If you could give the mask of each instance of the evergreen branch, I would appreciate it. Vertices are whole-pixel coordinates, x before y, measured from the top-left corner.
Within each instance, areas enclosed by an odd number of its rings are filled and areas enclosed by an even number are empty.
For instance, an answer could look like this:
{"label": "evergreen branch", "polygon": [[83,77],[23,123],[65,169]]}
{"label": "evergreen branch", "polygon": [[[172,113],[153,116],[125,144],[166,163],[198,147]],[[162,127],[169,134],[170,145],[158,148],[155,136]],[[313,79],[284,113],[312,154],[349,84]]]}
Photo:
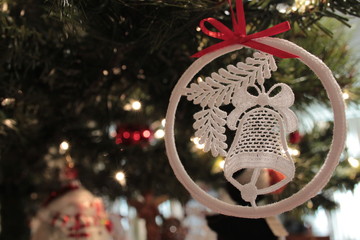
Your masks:
{"label": "evergreen branch", "polygon": [[222,68],[218,69],[218,73],[212,73],[210,77],[206,77],[204,81],[197,84],[193,83],[190,87],[185,89],[184,93],[189,101],[193,101],[195,104],[199,104],[203,108],[207,106],[211,108],[223,106],[223,104],[228,105],[231,101],[235,90],[241,87],[245,84],[246,86],[250,85],[254,85],[257,80],[259,85],[263,85],[265,79],[271,78],[271,71],[275,71],[277,68],[273,56],[271,55],[258,52],[254,52],[254,58],[247,58],[245,63],[241,62],[237,63],[236,67],[233,65],[229,65],[226,70]]}

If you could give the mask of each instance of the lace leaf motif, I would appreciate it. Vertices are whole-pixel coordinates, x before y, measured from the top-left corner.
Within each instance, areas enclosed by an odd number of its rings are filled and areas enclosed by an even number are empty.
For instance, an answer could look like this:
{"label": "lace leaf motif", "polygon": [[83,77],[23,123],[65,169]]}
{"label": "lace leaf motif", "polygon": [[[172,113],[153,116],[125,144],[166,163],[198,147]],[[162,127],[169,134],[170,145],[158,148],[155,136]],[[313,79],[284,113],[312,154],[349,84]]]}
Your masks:
{"label": "lace leaf motif", "polygon": [[226,152],[225,149],[227,148],[225,131],[226,130],[224,126],[226,124],[226,120],[227,112],[223,111],[218,108],[207,108],[209,109],[204,109],[195,114],[194,113],[195,122],[193,125],[194,129],[196,129],[195,136],[200,138],[199,144],[205,144],[204,149],[205,153],[211,150],[212,155],[215,156],[221,155],[222,156],[226,156]]}

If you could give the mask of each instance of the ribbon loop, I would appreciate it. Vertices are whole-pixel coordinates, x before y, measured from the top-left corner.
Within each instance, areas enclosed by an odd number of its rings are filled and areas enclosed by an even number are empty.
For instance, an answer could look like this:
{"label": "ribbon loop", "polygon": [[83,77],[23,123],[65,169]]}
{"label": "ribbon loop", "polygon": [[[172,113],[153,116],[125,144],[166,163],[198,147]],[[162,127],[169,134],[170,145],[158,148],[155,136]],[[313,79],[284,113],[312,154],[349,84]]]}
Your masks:
{"label": "ribbon loop", "polygon": [[[236,5],[237,11],[235,17],[234,11],[232,7],[231,0],[227,0],[230,6],[231,15],[234,31],[232,31],[222,23],[216,19],[212,18],[208,18],[201,20],[200,25],[202,32],[211,37],[219,39],[224,40],[224,41],[211,46],[191,56],[197,58],[202,56],[206,54],[233,44],[241,44],[270,54],[282,58],[298,58],[298,56],[292,54],[270,46],[261,43],[253,40],[262,37],[267,37],[279,34],[286,31],[290,30],[290,25],[287,21],[276,25],[263,31],[248,35],[246,33],[246,24],[242,0],[236,0]],[[205,25],[206,22],[210,24],[220,32],[210,31]]]}

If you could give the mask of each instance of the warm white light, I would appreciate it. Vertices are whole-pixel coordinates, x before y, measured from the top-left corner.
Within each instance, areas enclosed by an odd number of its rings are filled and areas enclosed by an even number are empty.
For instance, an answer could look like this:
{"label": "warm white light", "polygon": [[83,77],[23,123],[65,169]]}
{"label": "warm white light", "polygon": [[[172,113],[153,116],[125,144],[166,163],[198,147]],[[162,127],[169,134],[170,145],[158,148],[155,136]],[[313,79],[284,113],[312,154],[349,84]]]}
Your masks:
{"label": "warm white light", "polygon": [[16,121],[11,119],[5,119],[4,121],[3,119],[3,124],[10,128],[13,128],[16,123]]}
{"label": "warm white light", "polygon": [[125,175],[124,172],[120,171],[118,172],[117,172],[115,176],[116,180],[121,181],[125,179]]}
{"label": "warm white light", "polygon": [[1,104],[2,106],[6,106],[14,103],[15,101],[15,99],[13,98],[6,98],[2,100]]}
{"label": "warm white light", "polygon": [[142,102],[136,101],[132,102],[131,105],[132,109],[136,111],[141,109],[142,106],[141,103]]}
{"label": "warm white light", "polygon": [[286,13],[289,6],[289,5],[282,3],[281,3],[277,5],[276,9],[281,13]]}
{"label": "warm white light", "polygon": [[112,70],[115,75],[117,75],[121,73],[121,69],[118,67],[114,67]]}
{"label": "warm white light", "polygon": [[102,72],[104,76],[108,76],[109,74],[108,70],[103,70]]}
{"label": "warm white light", "polygon": [[202,30],[200,29],[202,28],[198,27],[197,26],[196,31],[200,32]]}
{"label": "warm white light", "polygon": [[354,168],[358,168],[360,165],[360,164],[359,160],[352,157],[349,157],[348,160],[349,164]]}
{"label": "warm white light", "polygon": [[65,151],[69,149],[69,143],[65,141],[63,141],[60,145],[60,149]]}
{"label": "warm white light", "polygon": [[291,156],[299,156],[300,155],[300,151],[297,149],[293,148],[289,148],[288,151]]}
{"label": "warm white light", "polygon": [[200,77],[198,77],[197,80],[198,83],[203,82],[203,79]]}
{"label": "warm white light", "polygon": [[192,137],[190,140],[194,143],[197,149],[204,149],[205,145],[206,144],[200,144],[200,138],[198,137]]}
{"label": "warm white light", "polygon": [[118,171],[115,175],[115,178],[123,187],[126,183],[126,177],[124,172],[122,171]]}
{"label": "warm white light", "polygon": [[345,91],[342,95],[343,99],[346,100],[350,98],[349,94],[346,92]]}
{"label": "warm white light", "polygon": [[8,10],[8,4],[6,3],[5,2],[2,6],[2,10],[3,12],[7,12]]}
{"label": "warm white light", "polygon": [[225,160],[223,160],[219,162],[219,166],[223,171],[225,164]]}
{"label": "warm white light", "polygon": [[165,127],[166,121],[166,119],[162,119],[161,123],[162,127]]}
{"label": "warm white light", "polygon": [[160,139],[164,137],[165,135],[165,131],[163,129],[158,129],[154,134],[154,136],[156,139]]}
{"label": "warm white light", "polygon": [[129,111],[132,110],[132,105],[128,103],[129,104],[125,104],[123,108],[125,111]]}

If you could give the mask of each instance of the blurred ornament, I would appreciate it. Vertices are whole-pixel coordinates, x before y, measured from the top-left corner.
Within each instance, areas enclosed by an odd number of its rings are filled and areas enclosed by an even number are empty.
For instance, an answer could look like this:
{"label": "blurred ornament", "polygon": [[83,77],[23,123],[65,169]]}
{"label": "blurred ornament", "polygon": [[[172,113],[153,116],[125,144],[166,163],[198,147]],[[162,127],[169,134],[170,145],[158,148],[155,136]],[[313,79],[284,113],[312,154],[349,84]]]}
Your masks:
{"label": "blurred ornament", "polygon": [[207,208],[203,205],[196,201],[192,199],[186,203],[185,210],[186,216],[182,223],[183,226],[186,227],[187,231],[187,236],[186,234],[185,240],[217,240],[216,233],[214,232],[208,227],[207,222],[205,216],[206,216]]}
{"label": "blurred ornament", "polygon": [[295,131],[289,134],[289,142],[292,144],[297,144],[301,141],[302,137],[299,132],[300,131]]}
{"label": "blurred ornament", "polygon": [[151,139],[154,134],[153,133],[148,126],[140,125],[133,125],[127,124],[129,125],[119,125],[117,128],[117,133],[115,138],[116,144],[132,145],[141,144],[148,144],[150,139]]}
{"label": "blurred ornament", "polygon": [[[269,181],[270,185],[273,185],[285,179],[285,176],[281,173],[272,169],[267,169],[269,176]],[[287,185],[285,185],[273,192],[273,194],[279,194],[283,192]]]}
{"label": "blurred ornament", "polygon": [[104,208],[101,198],[96,197],[87,190],[82,187],[80,183],[73,182],[59,190],[51,193],[49,199],[45,202],[43,207],[39,211],[34,221],[38,224],[32,224],[33,228],[32,240],[72,240],[77,239],[100,240],[109,240],[114,239],[119,240],[123,239],[117,237],[113,230],[113,224],[110,220]]}
{"label": "blurred ornament", "polygon": [[134,199],[128,201],[130,205],[136,208],[139,217],[144,219],[145,221],[147,233],[147,240],[160,240],[161,236],[161,230],[157,223],[156,222],[156,217],[160,215],[158,208],[159,205],[168,199],[168,197],[166,196],[162,196],[158,197],[154,196],[152,192],[148,191],[143,194],[143,199],[139,201]]}
{"label": "blurred ornament", "polygon": [[[181,223],[179,219],[173,217],[171,218],[165,219],[161,229],[161,240],[185,240],[186,230],[182,225],[181,227]],[[207,239],[205,240],[209,240],[211,239]],[[201,239],[196,239],[199,240]]]}

